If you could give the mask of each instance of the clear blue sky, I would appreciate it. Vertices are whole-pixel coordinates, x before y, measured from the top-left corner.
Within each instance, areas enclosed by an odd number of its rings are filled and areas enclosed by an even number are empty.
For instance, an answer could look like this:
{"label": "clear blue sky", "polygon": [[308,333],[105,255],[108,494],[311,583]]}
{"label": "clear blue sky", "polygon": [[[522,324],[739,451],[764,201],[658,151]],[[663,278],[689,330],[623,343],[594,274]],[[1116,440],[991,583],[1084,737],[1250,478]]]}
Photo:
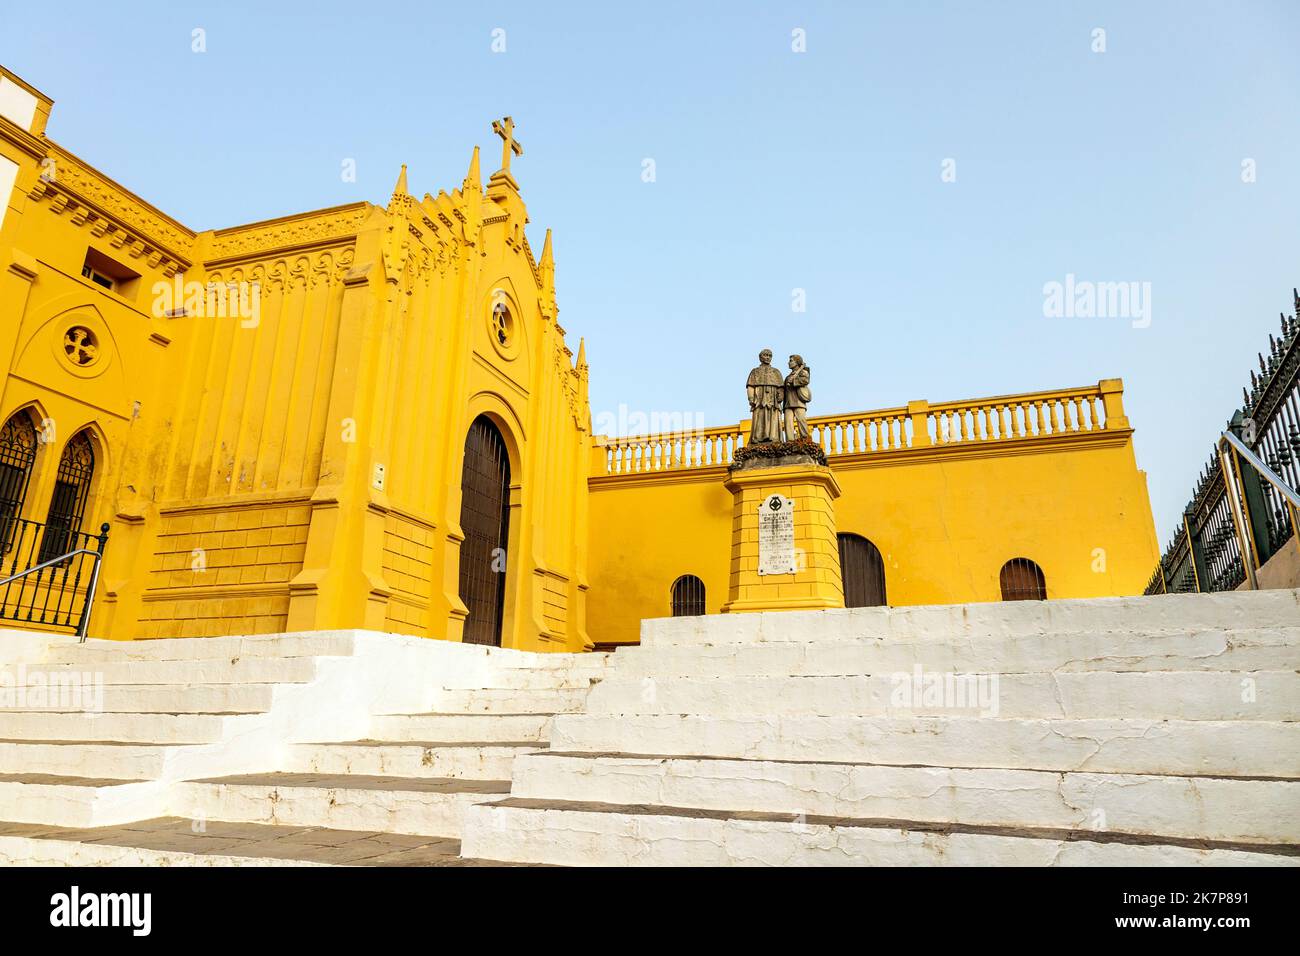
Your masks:
{"label": "clear blue sky", "polygon": [[[485,177],[500,157],[490,119],[512,113],[526,151],[514,168],[530,210],[533,246],[553,227],[562,325],[588,342],[594,411],[698,411],[713,425],[745,415],[741,385],[759,347],[801,352],[813,368],[816,414],[1123,379],[1162,542],[1168,538],[1198,471],[1300,277],[1300,2],[956,3],[381,3],[65,3],[5,4],[0,14],[0,61],[57,100],[49,135],[193,228],[214,228],[362,199],[385,202],[403,161],[415,194],[458,186],[475,143],[484,146]],[[1044,318],[1043,283],[1078,279],[1151,282],[1151,326],[1140,329],[1123,319]],[[340,180],[342,159],[357,160],[357,183]],[[191,52],[193,28],[206,29],[207,53]],[[807,53],[791,52],[792,29],[806,30]],[[956,159],[957,182],[940,182],[943,159]],[[807,312],[791,312],[792,289],[806,289]],[[1257,182],[1241,182],[1241,161],[1256,161]],[[491,52],[493,29],[505,29],[506,53]],[[1093,29],[1106,29],[1106,53],[1093,53]],[[657,182],[642,182],[643,159],[656,161]]]}

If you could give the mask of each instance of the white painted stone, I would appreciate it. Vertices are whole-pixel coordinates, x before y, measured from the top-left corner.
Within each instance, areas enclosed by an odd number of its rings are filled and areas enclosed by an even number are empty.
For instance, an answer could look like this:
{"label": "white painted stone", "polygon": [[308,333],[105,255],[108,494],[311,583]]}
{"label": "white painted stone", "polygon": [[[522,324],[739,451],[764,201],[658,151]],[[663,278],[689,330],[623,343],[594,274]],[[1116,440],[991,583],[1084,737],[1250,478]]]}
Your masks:
{"label": "white painted stone", "polygon": [[431,709],[439,712],[471,714],[521,714],[576,712],[581,710],[589,692],[588,688],[509,689],[490,687],[458,690],[440,690],[435,693]]}
{"label": "white painted stone", "polygon": [[5,739],[92,741],[118,741],[140,743],[200,743],[220,740],[227,728],[226,724],[241,718],[209,715],[123,714],[112,713],[94,714],[47,712],[2,712],[0,716],[0,731]]}
{"label": "white painted stone", "polygon": [[203,638],[181,638],[127,641],[89,640],[83,644],[67,642],[52,646],[44,659],[48,663],[71,663],[131,661],[229,660],[264,657],[348,656],[354,652],[357,637],[371,632],[342,630],[337,631],[299,632],[271,635],[234,636]]}
{"label": "white painted stone", "polygon": [[1294,836],[1294,812],[1300,805],[1300,782],[1007,770],[617,756],[564,755],[551,752],[519,756],[514,763],[511,797],[581,802],[763,812],[974,825],[1062,828],[1260,843],[1284,843]]}
{"label": "white painted stone", "polygon": [[290,748],[284,769],[290,772],[379,775],[484,780],[510,780],[515,758],[519,755],[534,752],[544,745],[539,743],[525,744],[493,743],[427,746],[419,743],[344,742],[346,743],[299,744]]}
{"label": "white painted stone", "polygon": [[895,866],[1296,866],[1300,857],[1226,849],[1197,849],[1171,845],[1141,845],[960,833],[943,833],[882,827],[831,826],[817,823],[723,820],[666,815],[523,808],[484,803],[467,810],[461,855],[511,862],[541,862],[578,866]]}
{"label": "white painted stone", "polygon": [[[100,682],[104,713],[52,709],[0,711],[0,773],[60,775],[64,780],[0,779],[0,819],[63,826],[103,826],[180,813],[215,820],[269,822],[455,837],[466,805],[496,794],[448,793],[380,785],[271,787],[180,782],[286,770],[347,776],[448,777],[461,780],[507,779],[515,754],[544,745],[552,708],[577,708],[606,666],[607,655],[542,655],[360,631],[140,642],[89,642],[84,645],[13,633],[0,643],[2,672]],[[87,849],[37,840],[4,843],[21,849],[10,860],[108,864],[135,861],[206,865],[221,857],[155,853],[127,848]],[[364,747],[354,742],[391,730],[393,741]],[[480,708],[482,713],[432,714],[436,702],[452,709]],[[428,747],[440,739],[474,746]]]}
{"label": "white painted stone", "polygon": [[462,690],[525,690],[529,691],[560,690],[589,690],[594,680],[600,680],[590,672],[580,669],[548,667],[530,668],[518,665],[506,667],[495,667],[491,672],[475,674],[470,680],[461,675],[449,674],[443,678],[441,689],[445,691]]}
{"label": "white painted stone", "polygon": [[[28,133],[33,131],[36,112],[39,102],[35,95],[8,77],[0,77],[0,114]],[[7,208],[9,201],[9,192],[5,191],[0,197],[0,201]]]}
{"label": "white painted stone", "polygon": [[1201,670],[1243,671],[1300,669],[1300,627],[1280,628],[1203,629],[1176,633],[1134,633],[1118,632],[1017,636],[971,635],[945,642],[874,638],[852,638],[836,641],[721,642],[712,644],[659,644],[629,647],[617,652],[617,666],[608,677],[839,676],[909,671],[918,664],[925,670],[1011,674],[1057,671],[1178,671]]}
{"label": "white painted stone", "polygon": [[[1300,591],[1271,593],[747,615],[645,622],[646,645],[610,655],[545,655],[360,631],[76,645],[39,636],[0,633],[0,663],[100,673],[109,707],[141,711],[120,713],[0,712],[0,773],[103,777],[108,782],[0,780],[0,809],[51,821],[183,816],[455,837],[466,818],[466,855],[518,861],[672,864],[980,863],[993,865],[1291,863],[1294,856],[1180,846],[1178,840],[1296,843],[1294,780],[1300,777]],[[925,671],[999,674],[996,719],[940,710],[932,716],[901,716],[890,694],[895,674],[919,666]],[[500,779],[515,769],[515,796],[544,801],[542,809],[496,804],[500,795],[448,793],[362,777]],[[103,862],[144,858],[127,849],[57,849],[0,838],[0,852]],[[215,783],[203,779],[286,770],[322,777]],[[1097,839],[1069,841],[1025,827],[1098,832]],[[1007,833],[930,832],[930,825],[1006,827]],[[805,822],[818,814],[876,820],[871,826]],[[800,814],[803,823],[737,818],[758,812]],[[527,753],[551,737],[556,753]]]}
{"label": "white painted stone", "polygon": [[133,780],[148,780],[162,777],[169,749],[166,745],[66,742],[0,741],[0,774],[23,773]]}
{"label": "white painted stone", "polygon": [[191,782],[174,785],[170,815],[219,821],[301,826],[459,838],[465,807],[475,803],[500,799],[502,794],[425,792],[412,790],[246,784]]}
{"label": "white painted stone", "polygon": [[553,717],[545,714],[503,715],[418,714],[414,715],[376,716],[371,723],[367,737],[391,741],[446,742],[537,741],[545,744]]}
{"label": "white painted stone", "polygon": [[0,664],[35,664],[47,659],[52,647],[59,645],[75,645],[78,639],[72,635],[41,632],[8,627],[0,627]]}
{"label": "white painted stone", "polygon": [[[1300,719],[1300,676],[1295,671],[1242,674],[1207,672],[1110,673],[1105,672],[981,675],[904,671],[867,676],[829,677],[763,677],[606,679],[593,687],[585,712],[592,714],[706,714],[716,717],[761,716],[778,713],[788,717],[811,716],[885,715],[1119,718],[1286,721]],[[926,685],[933,679],[933,698]]]}
{"label": "white painted stone", "polygon": [[1292,722],[1109,720],[1057,720],[963,717],[741,717],[556,715],[549,735],[553,751],[616,752],[653,755],[739,757],[757,759],[914,765],[1197,775],[1300,777],[1300,724]]}
{"label": "white painted stone", "polygon": [[643,645],[744,643],[766,641],[829,641],[877,638],[942,642],[960,638],[1118,632],[1176,633],[1214,628],[1300,627],[1300,590],[1267,591],[1072,600],[1009,602],[942,606],[882,607],[643,620],[640,637]]}
{"label": "white painted stone", "polygon": [[[38,710],[57,712],[148,713],[155,714],[215,714],[260,713],[271,709],[275,684],[128,684],[77,686],[75,694],[49,693]],[[0,714],[37,711],[29,705],[12,708],[0,707]]]}
{"label": "white painted stone", "polygon": [[215,867],[295,867],[324,865],[301,860],[266,857],[246,857],[216,854],[194,854],[177,851],[165,851],[63,840],[16,837],[0,835],[0,866],[77,867],[119,866],[126,867],[159,867],[182,866]]}
{"label": "white painted stone", "polygon": [[125,782],[109,786],[92,786],[76,782],[79,778],[68,778],[68,782],[26,782],[0,778],[0,820],[16,823],[44,824],[68,827],[110,826],[135,821],[157,815],[158,808],[166,804],[166,786],[156,781]]}
{"label": "white painted stone", "polygon": [[[28,664],[22,673],[29,676],[37,670],[52,680],[69,673],[88,674],[106,684],[172,684],[307,683],[316,676],[317,666],[316,659],[311,657],[259,658],[238,659],[233,663],[226,659],[105,661],[73,663],[64,662]],[[7,674],[11,680],[17,680],[20,673],[15,665],[0,667],[0,674]]]}
{"label": "white painted stone", "polygon": [[569,671],[575,674],[583,673],[596,678],[607,669],[613,658],[613,652],[587,653],[536,653],[505,648],[485,647],[477,645],[468,646],[483,648],[489,663],[501,671],[517,668],[538,672],[550,670]]}

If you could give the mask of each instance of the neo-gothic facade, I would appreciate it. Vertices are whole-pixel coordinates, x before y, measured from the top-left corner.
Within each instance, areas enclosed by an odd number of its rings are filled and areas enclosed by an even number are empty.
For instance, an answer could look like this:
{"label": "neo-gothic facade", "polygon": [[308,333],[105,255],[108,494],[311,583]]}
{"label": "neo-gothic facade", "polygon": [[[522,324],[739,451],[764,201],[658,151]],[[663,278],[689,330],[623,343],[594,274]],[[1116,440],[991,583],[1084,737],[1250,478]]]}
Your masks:
{"label": "neo-gothic facade", "polygon": [[[186,227],[44,135],[53,102],[0,68],[0,369],[0,521],[4,576],[108,533],[91,633],[123,639],[357,627],[537,650],[574,650],[635,641],[641,618],[719,611],[725,599],[731,543],[731,496],[724,486],[728,459],[747,431],[743,424],[677,436],[592,437],[585,349],[573,353],[559,324],[551,236],[536,256],[526,235],[527,211],[510,166],[514,130],[505,121],[502,166],[483,183],[477,147],[460,187],[416,198],[403,169],[386,205],[363,202],[213,231]],[[847,603],[910,604],[1139,593],[1158,554],[1144,477],[1137,469],[1118,380],[1082,388],[810,418],[844,491],[835,510]],[[39,597],[0,588],[0,616],[39,625]]]}

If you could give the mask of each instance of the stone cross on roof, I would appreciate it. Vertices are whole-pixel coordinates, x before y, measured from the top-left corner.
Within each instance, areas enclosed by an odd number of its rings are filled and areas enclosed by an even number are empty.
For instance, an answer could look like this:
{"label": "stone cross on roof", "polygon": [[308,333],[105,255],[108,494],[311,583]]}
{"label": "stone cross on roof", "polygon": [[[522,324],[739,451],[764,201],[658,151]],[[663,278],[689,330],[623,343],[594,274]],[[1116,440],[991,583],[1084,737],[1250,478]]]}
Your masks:
{"label": "stone cross on roof", "polygon": [[523,151],[522,145],[513,137],[514,122],[510,116],[506,116],[503,120],[494,120],[492,126],[494,132],[503,139],[503,150],[502,171],[509,175],[511,154],[522,155]]}

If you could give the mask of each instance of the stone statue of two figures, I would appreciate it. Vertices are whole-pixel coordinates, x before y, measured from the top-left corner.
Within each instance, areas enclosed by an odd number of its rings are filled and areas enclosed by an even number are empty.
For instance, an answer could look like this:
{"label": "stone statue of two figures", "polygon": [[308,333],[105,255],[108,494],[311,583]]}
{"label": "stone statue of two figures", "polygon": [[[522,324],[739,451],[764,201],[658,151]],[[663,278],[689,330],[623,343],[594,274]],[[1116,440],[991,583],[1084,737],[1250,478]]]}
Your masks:
{"label": "stone statue of two figures", "polygon": [[791,373],[783,379],[779,371],[771,366],[773,352],[767,348],[759,354],[760,365],[751,370],[747,380],[747,393],[752,419],[749,445],[810,438],[806,417],[806,407],[811,400],[810,369],[799,355],[790,355],[788,365]]}

